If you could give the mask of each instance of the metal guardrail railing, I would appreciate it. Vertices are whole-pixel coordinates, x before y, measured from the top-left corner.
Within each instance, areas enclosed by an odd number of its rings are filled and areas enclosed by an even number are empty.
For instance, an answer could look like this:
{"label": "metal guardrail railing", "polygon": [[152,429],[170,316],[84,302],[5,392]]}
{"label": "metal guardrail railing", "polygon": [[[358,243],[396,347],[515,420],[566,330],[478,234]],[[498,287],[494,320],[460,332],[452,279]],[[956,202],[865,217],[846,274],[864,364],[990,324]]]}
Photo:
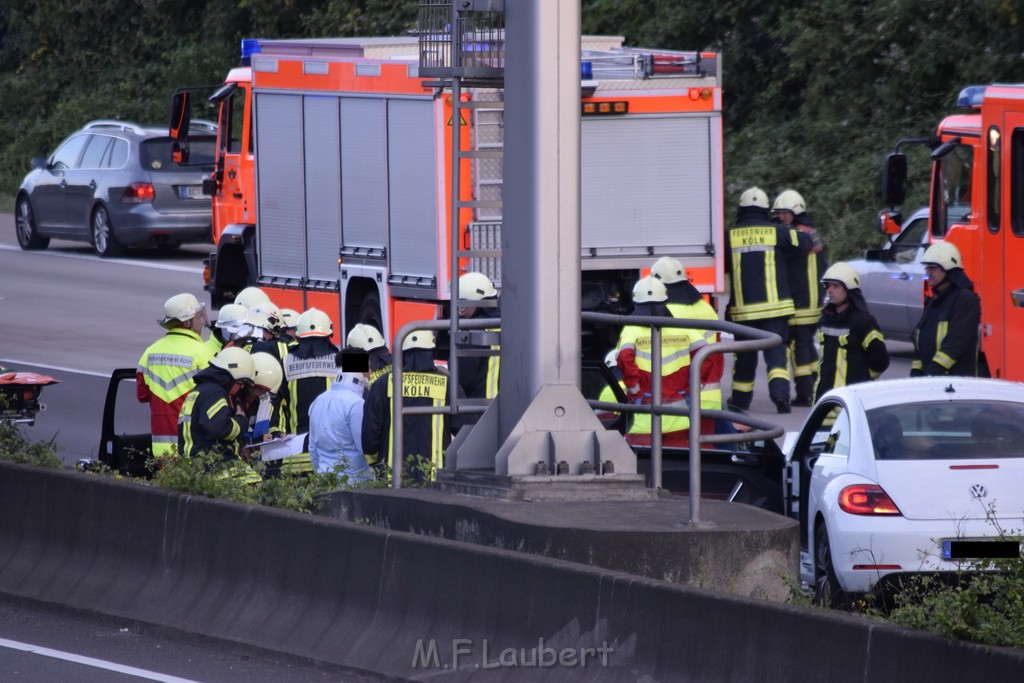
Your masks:
{"label": "metal guardrail railing", "polygon": [[[651,454],[652,487],[660,490],[662,483],[662,445],[661,416],[666,415],[683,415],[689,417],[689,502],[690,524],[700,523],[701,487],[701,443],[738,443],[777,438],[784,434],[783,428],[747,415],[726,410],[701,410],[699,392],[688,397],[686,408],[661,405],[661,365],[652,361],[652,379],[651,404],[642,406],[594,401],[587,401],[590,406],[600,409],[650,413],[652,417]],[[725,321],[702,319],[673,318],[654,316],[630,316],[585,312],[581,315],[583,322],[627,325],[650,326],[652,333],[652,359],[661,359],[661,328],[666,327],[711,330],[727,333],[743,341],[718,341],[700,348],[691,359],[689,370],[690,387],[701,387],[701,365],[711,355],[717,353],[756,351],[781,345],[782,340],[779,335]],[[711,418],[728,420],[751,427],[752,431],[735,434],[701,435],[700,430],[702,412]]]}
{"label": "metal guardrail railing", "polygon": [[[587,400],[592,408],[635,413],[642,412],[652,415],[651,471],[653,488],[661,489],[663,473],[661,418],[665,415],[689,416],[689,503],[690,523],[700,523],[701,459],[701,444],[739,443],[778,438],[784,434],[783,428],[745,414],[724,410],[701,410],[699,392],[688,397],[685,407],[663,405],[661,397],[661,363],[652,363],[652,388],[651,405],[627,404]],[[647,316],[630,316],[584,312],[582,316],[583,323],[650,326],[652,334],[652,358],[661,358],[661,329],[666,327],[711,330],[731,334],[735,340],[713,342],[699,349],[690,360],[690,387],[701,387],[701,366],[711,354],[760,350],[775,347],[783,342],[779,335],[725,321]],[[392,375],[392,398],[394,402],[392,426],[392,488],[401,489],[404,443],[403,415],[481,413],[486,410],[486,405],[406,406],[402,395],[403,357],[402,347],[405,337],[417,330],[441,331],[451,329],[452,322],[446,318],[432,321],[414,321],[404,326],[396,333]],[[751,431],[734,434],[700,434],[701,415],[717,419],[724,419],[750,427]],[[457,329],[478,330],[500,327],[500,318],[460,319]]]}

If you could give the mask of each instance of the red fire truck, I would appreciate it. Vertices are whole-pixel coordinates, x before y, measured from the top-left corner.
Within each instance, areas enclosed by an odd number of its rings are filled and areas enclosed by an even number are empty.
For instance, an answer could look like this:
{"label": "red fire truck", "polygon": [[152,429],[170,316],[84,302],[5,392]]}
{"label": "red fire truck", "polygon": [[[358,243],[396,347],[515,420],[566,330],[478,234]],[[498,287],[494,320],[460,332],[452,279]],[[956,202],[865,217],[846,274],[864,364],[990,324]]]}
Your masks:
{"label": "red fire truck", "polygon": [[[218,148],[215,178],[207,184],[213,199],[213,234],[216,248],[207,262],[206,285],[215,308],[249,284],[263,287],[278,306],[302,310],[314,306],[331,314],[339,331],[361,322],[374,322],[389,336],[408,321],[436,318],[450,297],[453,111],[460,112],[458,233],[463,253],[490,252],[490,256],[460,258],[460,271],[481,270],[501,285],[500,259],[492,251],[500,248],[502,161],[502,114],[504,105],[501,88],[478,84],[462,88],[460,106],[452,108],[452,94],[419,75],[415,38],[243,40],[243,61],[207,101],[218,107]],[[583,305],[585,309],[627,313],[629,283],[662,254],[682,259],[697,287],[712,296],[723,291],[723,178],[721,61],[716,53],[623,48],[619,37],[582,37],[581,132]],[[172,129],[187,160],[187,121],[201,115],[194,89],[181,89],[172,103]]]}
{"label": "red fire truck", "polygon": [[[1024,355],[1013,351],[1012,340],[1024,337],[1024,229],[1024,85],[968,86],[959,95],[957,105],[965,110],[941,120],[935,137],[901,141],[884,162],[883,197],[891,208],[904,203],[907,174],[907,157],[899,148],[907,143],[926,143],[931,149],[930,240],[947,240],[959,247],[967,274],[973,281],[982,305],[980,341],[982,373],[998,378],[1024,381]],[[892,210],[882,213],[883,231],[898,231]]]}

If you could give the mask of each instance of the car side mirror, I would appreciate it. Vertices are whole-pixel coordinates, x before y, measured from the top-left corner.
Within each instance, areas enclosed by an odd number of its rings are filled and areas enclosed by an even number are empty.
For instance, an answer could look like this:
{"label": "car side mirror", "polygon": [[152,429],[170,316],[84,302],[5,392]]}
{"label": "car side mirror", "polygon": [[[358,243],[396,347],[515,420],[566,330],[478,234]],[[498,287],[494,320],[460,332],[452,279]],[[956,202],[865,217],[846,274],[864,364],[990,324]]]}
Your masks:
{"label": "car side mirror", "polygon": [[187,164],[190,156],[190,150],[188,145],[177,141],[172,143],[171,152],[171,159],[174,164],[181,165]]}
{"label": "car side mirror", "polygon": [[868,249],[863,252],[864,259],[868,261],[872,261],[885,262],[894,260],[892,252],[887,249]]}

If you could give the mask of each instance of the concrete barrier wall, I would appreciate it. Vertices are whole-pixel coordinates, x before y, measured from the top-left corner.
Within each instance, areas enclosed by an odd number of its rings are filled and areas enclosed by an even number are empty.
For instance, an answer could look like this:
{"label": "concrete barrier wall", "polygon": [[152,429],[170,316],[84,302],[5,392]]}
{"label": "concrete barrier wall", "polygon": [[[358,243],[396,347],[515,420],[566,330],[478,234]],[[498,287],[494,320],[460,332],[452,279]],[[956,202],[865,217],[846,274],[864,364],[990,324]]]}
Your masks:
{"label": "concrete barrier wall", "polygon": [[116,616],[404,679],[481,680],[845,681],[936,680],[1016,680],[1024,671],[1024,652],[948,643],[942,639],[848,616],[708,593],[664,582],[556,560],[279,511],[169,493],[136,483],[0,463],[0,593]]}

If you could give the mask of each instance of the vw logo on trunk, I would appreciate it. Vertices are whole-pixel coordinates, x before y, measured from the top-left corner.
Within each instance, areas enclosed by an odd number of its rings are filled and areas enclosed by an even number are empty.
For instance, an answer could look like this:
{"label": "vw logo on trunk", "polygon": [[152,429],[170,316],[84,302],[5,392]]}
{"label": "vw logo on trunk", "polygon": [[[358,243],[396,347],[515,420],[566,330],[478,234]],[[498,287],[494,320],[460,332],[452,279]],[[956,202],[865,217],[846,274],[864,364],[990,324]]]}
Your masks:
{"label": "vw logo on trunk", "polygon": [[987,489],[984,485],[976,484],[971,486],[969,491],[972,498],[979,499],[987,497],[988,493]]}

